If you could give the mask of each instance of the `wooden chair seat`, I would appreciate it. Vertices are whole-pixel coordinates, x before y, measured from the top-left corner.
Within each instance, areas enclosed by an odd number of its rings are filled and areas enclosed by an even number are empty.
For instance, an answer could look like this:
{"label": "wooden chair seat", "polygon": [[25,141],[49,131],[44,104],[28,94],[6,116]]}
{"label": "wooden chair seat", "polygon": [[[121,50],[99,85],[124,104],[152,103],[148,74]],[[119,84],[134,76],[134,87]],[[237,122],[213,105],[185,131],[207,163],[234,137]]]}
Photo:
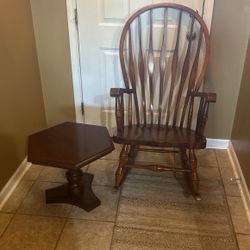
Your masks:
{"label": "wooden chair seat", "polygon": [[194,149],[200,149],[206,147],[206,139],[203,135],[199,135],[194,131],[189,129],[173,127],[167,127],[162,125],[160,126],[156,125],[150,126],[141,126],[133,125],[131,126],[124,126],[124,132],[114,133],[113,138],[114,142],[122,144],[139,145],[159,147],[172,147]]}

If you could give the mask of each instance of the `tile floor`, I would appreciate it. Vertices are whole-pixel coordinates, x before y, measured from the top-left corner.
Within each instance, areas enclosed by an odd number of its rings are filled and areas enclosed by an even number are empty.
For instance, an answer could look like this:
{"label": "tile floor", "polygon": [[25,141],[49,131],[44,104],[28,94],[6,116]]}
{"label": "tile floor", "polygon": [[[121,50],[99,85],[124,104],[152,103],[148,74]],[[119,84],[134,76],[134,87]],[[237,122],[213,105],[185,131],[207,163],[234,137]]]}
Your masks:
{"label": "tile floor", "polygon": [[[64,171],[60,169],[45,167],[33,164],[0,212],[0,250],[9,249],[13,250],[18,249],[49,249],[66,250],[72,249],[103,250],[110,249],[112,238],[119,202],[120,192],[112,193],[111,188],[114,182],[114,177],[119,151],[115,150],[110,154],[84,168],[83,170],[94,174],[93,189],[96,194],[102,200],[102,205],[89,213],[71,205],[61,204],[52,204],[46,205],[44,199],[44,190],[56,186],[65,181]],[[240,250],[245,250],[250,249],[250,226],[243,205],[237,183],[230,181],[233,176],[233,170],[226,150],[219,150],[207,149],[202,151],[198,152],[199,168],[200,178],[204,180],[218,181],[222,179],[238,243]],[[153,159],[148,153],[143,153],[138,156],[138,160],[159,161],[163,160],[159,155],[155,154]],[[147,175],[154,174],[162,174],[171,175],[168,173],[155,173],[143,171],[133,170],[133,174],[143,174]],[[169,162],[179,162],[176,157],[170,158]],[[210,191],[220,192],[220,189]]]}

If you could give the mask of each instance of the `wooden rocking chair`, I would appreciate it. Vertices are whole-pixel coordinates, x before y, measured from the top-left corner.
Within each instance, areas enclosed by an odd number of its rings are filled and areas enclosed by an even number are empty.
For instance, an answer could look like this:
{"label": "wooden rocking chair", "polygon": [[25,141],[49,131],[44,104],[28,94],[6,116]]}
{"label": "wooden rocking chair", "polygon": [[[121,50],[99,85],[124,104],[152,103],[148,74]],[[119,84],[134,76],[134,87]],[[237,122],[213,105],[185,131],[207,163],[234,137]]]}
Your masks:
{"label": "wooden rocking chair", "polygon": [[[196,200],[200,200],[199,189],[199,179],[197,171],[197,161],[195,153],[195,149],[202,149],[206,147],[206,139],[203,134],[207,118],[209,103],[216,101],[216,94],[199,91],[203,83],[210,52],[210,43],[208,30],[203,20],[199,14],[191,9],[182,5],[167,3],[158,3],[141,8],[128,18],[123,29],[120,40],[119,53],[125,88],[111,88],[111,97],[115,97],[117,129],[112,138],[115,142],[123,145],[120,155],[119,164],[116,174],[115,191],[119,188],[126,176],[128,169],[135,167],[157,171],[167,171],[184,172],[188,177],[192,193]],[[137,151],[149,150],[146,146],[152,146],[151,152],[171,153],[176,152],[180,153],[182,163],[182,167],[174,167],[158,164],[144,164],[134,163]]]}

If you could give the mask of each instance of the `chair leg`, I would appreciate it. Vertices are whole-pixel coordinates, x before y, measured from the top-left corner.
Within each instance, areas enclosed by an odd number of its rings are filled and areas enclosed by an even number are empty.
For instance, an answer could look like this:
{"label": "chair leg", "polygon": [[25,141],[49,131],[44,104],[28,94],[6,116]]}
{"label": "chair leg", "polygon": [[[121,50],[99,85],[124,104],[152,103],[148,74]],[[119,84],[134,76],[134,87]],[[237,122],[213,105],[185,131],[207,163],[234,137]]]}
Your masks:
{"label": "chair leg", "polygon": [[182,167],[183,165],[186,169],[188,165],[188,158],[186,153],[186,149],[180,148],[181,157]]}
{"label": "chair leg", "polygon": [[189,164],[192,171],[191,174],[191,182],[192,194],[196,200],[201,200],[201,198],[199,194],[199,179],[197,171],[197,159],[195,153],[196,152],[192,149],[189,149]]}
{"label": "chair leg", "polygon": [[120,153],[119,160],[119,165],[116,171],[115,178],[115,185],[113,187],[113,191],[118,191],[119,188],[125,179],[128,171],[128,168],[125,166],[128,161],[129,157],[130,150],[130,146],[128,145],[124,145]]}
{"label": "chair leg", "polygon": [[136,149],[138,149],[138,146],[132,145],[130,145],[128,157],[129,163],[134,163],[136,156],[137,152]]}

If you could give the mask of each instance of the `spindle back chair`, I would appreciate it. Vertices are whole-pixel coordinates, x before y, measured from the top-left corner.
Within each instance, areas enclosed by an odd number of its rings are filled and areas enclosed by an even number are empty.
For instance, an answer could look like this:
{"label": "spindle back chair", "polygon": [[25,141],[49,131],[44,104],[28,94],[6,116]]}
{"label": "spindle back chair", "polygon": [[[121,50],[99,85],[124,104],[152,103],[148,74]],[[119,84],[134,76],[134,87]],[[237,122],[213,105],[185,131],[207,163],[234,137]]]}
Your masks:
{"label": "spindle back chair", "polygon": [[[113,137],[113,141],[123,145],[120,155],[119,164],[116,174],[116,181],[114,189],[118,189],[125,178],[129,167],[142,168],[157,171],[167,171],[171,170],[184,172],[189,177],[192,194],[196,199],[200,199],[199,192],[199,180],[197,170],[197,161],[194,149],[201,149],[206,147],[206,139],[203,134],[207,118],[209,103],[216,101],[216,94],[200,92],[203,83],[208,63],[210,51],[210,43],[208,30],[203,20],[199,14],[186,6],[170,3],[159,3],[143,7],[130,16],[126,22],[122,32],[120,40],[119,53],[122,72],[125,88],[111,88],[111,96],[115,97],[117,129]],[[152,146],[151,152],[179,152],[182,160],[182,168],[173,167],[157,164],[143,164],[135,163],[136,152],[146,150],[145,146]]]}

